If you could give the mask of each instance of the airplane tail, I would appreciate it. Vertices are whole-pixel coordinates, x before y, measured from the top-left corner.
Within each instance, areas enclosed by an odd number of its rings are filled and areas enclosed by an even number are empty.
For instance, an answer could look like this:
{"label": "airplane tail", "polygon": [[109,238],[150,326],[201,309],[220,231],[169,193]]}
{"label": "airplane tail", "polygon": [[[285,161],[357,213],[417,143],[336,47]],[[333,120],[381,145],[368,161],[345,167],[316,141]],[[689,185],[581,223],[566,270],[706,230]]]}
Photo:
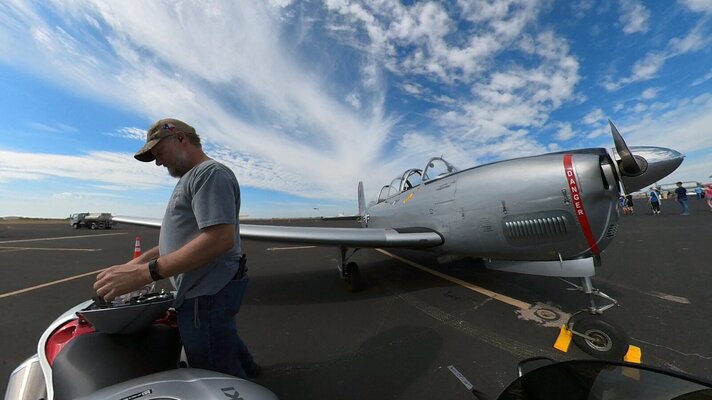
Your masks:
{"label": "airplane tail", "polygon": [[366,223],[365,219],[366,207],[365,202],[365,198],[363,186],[363,182],[359,180],[358,189],[358,213],[361,223],[362,227],[365,227]]}

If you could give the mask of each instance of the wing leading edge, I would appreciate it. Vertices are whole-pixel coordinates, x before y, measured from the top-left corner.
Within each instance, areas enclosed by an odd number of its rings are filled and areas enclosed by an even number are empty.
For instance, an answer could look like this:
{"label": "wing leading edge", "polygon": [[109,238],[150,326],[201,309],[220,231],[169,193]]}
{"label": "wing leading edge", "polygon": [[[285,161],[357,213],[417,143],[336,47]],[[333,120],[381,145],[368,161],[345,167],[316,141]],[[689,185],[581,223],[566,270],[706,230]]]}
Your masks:
{"label": "wing leading edge", "polygon": [[[384,247],[391,248],[424,248],[437,246],[443,243],[443,237],[432,229],[415,227],[409,228],[343,228],[321,227],[306,227],[242,224],[240,224],[240,238],[253,240],[320,245],[327,245],[366,248]],[[149,218],[114,216],[114,220],[118,222],[161,228],[161,220]]]}

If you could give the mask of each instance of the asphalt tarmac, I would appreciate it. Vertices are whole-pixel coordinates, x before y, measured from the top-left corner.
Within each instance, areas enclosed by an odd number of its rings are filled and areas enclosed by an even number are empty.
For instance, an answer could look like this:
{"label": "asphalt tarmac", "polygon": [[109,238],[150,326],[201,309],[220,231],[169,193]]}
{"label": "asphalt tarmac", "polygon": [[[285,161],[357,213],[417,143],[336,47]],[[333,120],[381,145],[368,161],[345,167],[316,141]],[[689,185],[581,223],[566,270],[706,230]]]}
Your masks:
{"label": "asphalt tarmac", "polygon": [[[459,261],[440,266],[431,254],[412,251],[361,250],[352,257],[360,266],[365,288],[356,294],[347,291],[336,273],[337,249],[246,241],[243,246],[249,260],[250,285],[237,319],[240,333],[265,371],[256,381],[274,391],[281,399],[385,399],[472,399],[472,395],[453,372],[457,371],[476,387],[494,397],[516,377],[517,362],[531,356],[548,356],[559,360],[591,358],[573,345],[567,354],[552,349],[562,319],[587,304],[584,294],[567,290],[568,285],[558,279],[488,271],[475,261]],[[605,314],[628,333],[632,344],[642,347],[644,363],[712,379],[712,341],[707,339],[712,331],[708,316],[712,314],[712,295],[709,290],[712,279],[712,214],[702,200],[692,199],[690,216],[680,216],[676,202],[664,201],[661,216],[652,216],[643,200],[636,200],[636,214],[621,216],[620,227],[612,245],[605,250],[593,285],[622,303]],[[66,309],[91,297],[94,278],[101,268],[128,260],[133,254],[135,236],[140,236],[143,250],[157,244],[158,230],[124,225],[105,231],[74,230],[66,224],[1,222],[0,227],[0,384],[3,393],[11,370],[36,351],[37,340],[47,325]],[[296,225],[354,226],[354,222],[294,221],[278,223]]]}

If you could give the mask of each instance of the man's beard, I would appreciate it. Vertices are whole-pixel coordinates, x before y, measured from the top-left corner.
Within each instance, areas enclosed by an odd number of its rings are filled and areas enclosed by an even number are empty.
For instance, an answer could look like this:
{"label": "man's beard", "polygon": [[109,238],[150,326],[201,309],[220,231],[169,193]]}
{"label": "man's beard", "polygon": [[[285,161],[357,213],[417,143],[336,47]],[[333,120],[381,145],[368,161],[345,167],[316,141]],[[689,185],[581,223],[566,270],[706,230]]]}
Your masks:
{"label": "man's beard", "polygon": [[191,169],[188,165],[187,160],[183,154],[176,152],[174,155],[174,167],[167,167],[170,176],[178,178],[182,177],[186,173]]}

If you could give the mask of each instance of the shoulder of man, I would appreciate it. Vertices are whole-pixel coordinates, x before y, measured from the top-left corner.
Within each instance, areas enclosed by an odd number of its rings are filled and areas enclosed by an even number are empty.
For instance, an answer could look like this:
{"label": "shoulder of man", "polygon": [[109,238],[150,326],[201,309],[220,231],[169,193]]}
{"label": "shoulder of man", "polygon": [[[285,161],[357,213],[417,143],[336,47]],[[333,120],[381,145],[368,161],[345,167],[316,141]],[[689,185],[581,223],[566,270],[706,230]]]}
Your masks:
{"label": "shoulder of man", "polygon": [[204,162],[198,165],[195,172],[196,177],[204,177],[219,171],[226,173],[229,177],[235,178],[235,175],[231,169],[227,166],[217,161],[211,159]]}

